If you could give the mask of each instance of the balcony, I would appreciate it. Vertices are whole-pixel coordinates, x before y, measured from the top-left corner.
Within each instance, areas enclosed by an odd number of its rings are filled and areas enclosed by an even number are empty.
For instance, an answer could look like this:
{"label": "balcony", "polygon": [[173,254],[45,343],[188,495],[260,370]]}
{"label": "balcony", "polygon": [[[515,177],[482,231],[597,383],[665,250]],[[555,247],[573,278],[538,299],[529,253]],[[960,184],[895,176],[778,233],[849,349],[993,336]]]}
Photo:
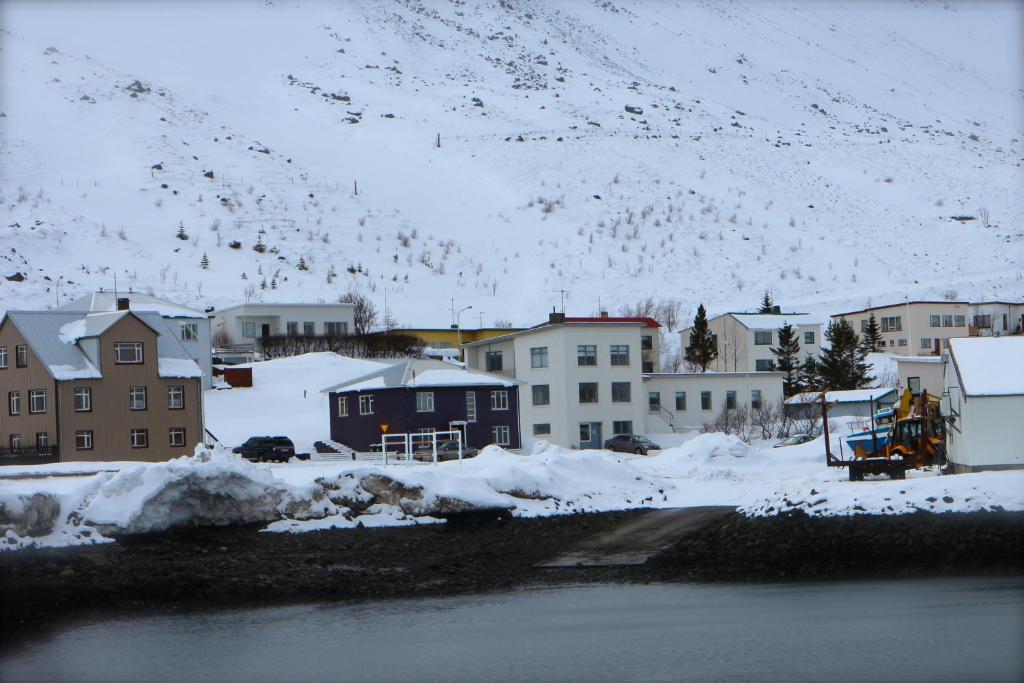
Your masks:
{"label": "balcony", "polygon": [[12,448],[0,448],[0,466],[13,465],[30,465],[55,463],[60,461],[59,450],[56,446],[42,447],[25,446]]}

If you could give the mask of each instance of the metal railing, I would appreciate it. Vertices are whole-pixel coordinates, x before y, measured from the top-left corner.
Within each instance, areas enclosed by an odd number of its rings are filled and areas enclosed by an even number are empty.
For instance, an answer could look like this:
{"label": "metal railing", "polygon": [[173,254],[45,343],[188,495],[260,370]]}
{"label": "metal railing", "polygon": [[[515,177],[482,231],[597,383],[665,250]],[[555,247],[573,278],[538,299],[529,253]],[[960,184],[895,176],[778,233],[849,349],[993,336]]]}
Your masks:
{"label": "metal railing", "polygon": [[35,446],[24,446],[20,447],[12,447],[0,448],[0,466],[7,465],[26,465],[55,463],[60,461],[59,450],[56,446],[41,447]]}

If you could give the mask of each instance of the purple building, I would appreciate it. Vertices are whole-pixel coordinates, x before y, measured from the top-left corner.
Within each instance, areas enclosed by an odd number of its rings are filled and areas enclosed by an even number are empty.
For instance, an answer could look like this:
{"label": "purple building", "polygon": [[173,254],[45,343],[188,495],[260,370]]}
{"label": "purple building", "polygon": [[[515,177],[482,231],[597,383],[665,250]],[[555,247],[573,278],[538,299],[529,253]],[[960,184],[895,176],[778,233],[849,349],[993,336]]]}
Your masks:
{"label": "purple building", "polygon": [[440,361],[415,359],[398,361],[388,366],[323,390],[329,394],[331,439],[359,451],[369,451],[370,447],[381,443],[382,425],[387,425],[387,434],[424,432],[462,430],[465,443],[476,448],[494,444],[509,448],[520,448],[518,380],[473,370]]}

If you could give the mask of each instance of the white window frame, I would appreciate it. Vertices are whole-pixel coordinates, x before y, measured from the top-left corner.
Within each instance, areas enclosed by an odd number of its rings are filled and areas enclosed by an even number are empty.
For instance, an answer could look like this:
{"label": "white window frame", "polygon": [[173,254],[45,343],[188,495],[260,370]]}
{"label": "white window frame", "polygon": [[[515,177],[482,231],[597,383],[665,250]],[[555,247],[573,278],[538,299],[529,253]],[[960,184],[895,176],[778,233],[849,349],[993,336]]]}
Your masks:
{"label": "white window frame", "polygon": [[490,392],[490,404],[491,410],[509,410],[508,393],[506,390],[496,390]]}
{"label": "white window frame", "polygon": [[37,448],[49,448],[49,437],[47,432],[37,432],[36,437],[35,444]]}
{"label": "white window frame", "polygon": [[531,369],[549,368],[549,357],[547,345],[542,347],[531,347],[530,351]]}
{"label": "white window frame", "polygon": [[434,412],[434,392],[421,391],[417,391],[415,399],[416,401],[416,412],[421,413]]}
{"label": "white window frame", "polygon": [[[630,352],[628,344],[617,344],[613,345],[610,345],[609,355],[610,361],[610,365],[614,367],[628,367],[630,364]],[[617,357],[620,361],[624,359],[624,362],[617,362]]]}
{"label": "white window frame", "polygon": [[374,398],[373,394],[359,395],[359,415],[372,415],[374,407]]}
{"label": "white window frame", "polygon": [[93,450],[93,430],[77,430],[75,433],[75,450]]}
{"label": "white window frame", "polygon": [[941,315],[929,315],[929,327],[936,328],[941,327]]}
{"label": "white window frame", "polygon": [[[169,446],[174,447],[184,447],[186,444],[186,432],[184,427],[170,427],[168,431]],[[180,440],[174,438],[180,434]]]}
{"label": "white window frame", "polygon": [[932,338],[920,338],[920,347],[918,348],[925,349],[932,349]]}
{"label": "white window frame", "polygon": [[501,446],[510,446],[510,427],[506,425],[497,425],[492,427],[492,437],[496,445]]}
{"label": "white window frame", "polygon": [[[114,342],[114,364],[142,364],[144,361],[144,347],[142,342]],[[126,360],[124,354],[129,350],[133,351],[133,360]]]}
{"label": "white window frame", "polygon": [[0,369],[8,369],[8,361],[7,346],[0,346]]}
{"label": "white window frame", "polygon": [[881,319],[881,332],[893,332],[902,331],[902,323],[901,316],[897,315],[893,316],[883,316]]}
{"label": "white window frame", "polygon": [[477,422],[477,408],[476,395],[475,391],[466,391],[466,418],[468,423],[473,423]]}
{"label": "white window frame", "polygon": [[22,344],[16,346],[16,367],[21,368],[27,367],[27,345]]}
{"label": "white window frame", "polygon": [[[183,410],[185,406],[184,407],[185,398],[184,385],[172,385],[168,387],[168,410]],[[175,403],[175,395],[177,395],[179,400]]]}
{"label": "white window frame", "polygon": [[33,389],[29,391],[29,414],[45,414],[47,411],[47,393],[45,389]]}
{"label": "white window frame", "polygon": [[199,338],[198,327],[198,323],[192,322],[181,323],[181,341],[197,341]]}
{"label": "white window frame", "polygon": [[582,344],[577,346],[577,367],[595,367],[598,365],[597,358],[597,344]]}
{"label": "white window frame", "polygon": [[[91,387],[75,387],[73,392],[74,408],[74,412],[91,412]],[[82,401],[84,407],[80,407],[80,398],[85,400]]]}
{"label": "white window frame", "polygon": [[9,438],[10,448],[15,449],[22,447],[22,437],[20,433],[12,433]]}
{"label": "white window frame", "polygon": [[[962,315],[954,315],[954,327],[966,327],[966,316],[961,314]],[[1006,318],[1006,314],[1003,314],[1004,322]],[[1005,324],[1004,327],[1005,330]]]}
{"label": "white window frame", "polygon": [[[143,411],[147,410],[148,399],[147,394],[147,388],[144,386],[138,385],[136,386],[131,386],[129,392],[129,409],[133,411]],[[138,398],[141,394],[141,407],[138,402]]]}
{"label": "white window frame", "polygon": [[16,416],[21,414],[21,391],[13,391],[9,393],[9,416]]}
{"label": "white window frame", "polygon": [[349,416],[347,396],[337,396],[337,417],[347,417]]}
{"label": "white window frame", "polygon": [[148,448],[148,429],[144,428],[132,428],[130,431],[130,446],[134,449],[139,449]]}

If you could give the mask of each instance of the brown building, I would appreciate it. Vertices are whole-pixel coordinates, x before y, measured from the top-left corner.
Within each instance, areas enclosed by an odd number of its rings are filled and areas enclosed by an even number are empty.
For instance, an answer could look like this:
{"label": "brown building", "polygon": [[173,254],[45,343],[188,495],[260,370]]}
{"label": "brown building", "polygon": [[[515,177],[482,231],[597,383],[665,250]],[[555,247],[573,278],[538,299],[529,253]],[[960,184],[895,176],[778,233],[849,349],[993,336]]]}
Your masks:
{"label": "brown building", "polygon": [[0,464],[67,461],[114,460],[159,461],[191,453],[203,436],[203,413],[200,369],[158,313],[120,310],[112,312],[87,314],[67,311],[9,311],[0,321],[0,399],[6,402],[0,410]]}

